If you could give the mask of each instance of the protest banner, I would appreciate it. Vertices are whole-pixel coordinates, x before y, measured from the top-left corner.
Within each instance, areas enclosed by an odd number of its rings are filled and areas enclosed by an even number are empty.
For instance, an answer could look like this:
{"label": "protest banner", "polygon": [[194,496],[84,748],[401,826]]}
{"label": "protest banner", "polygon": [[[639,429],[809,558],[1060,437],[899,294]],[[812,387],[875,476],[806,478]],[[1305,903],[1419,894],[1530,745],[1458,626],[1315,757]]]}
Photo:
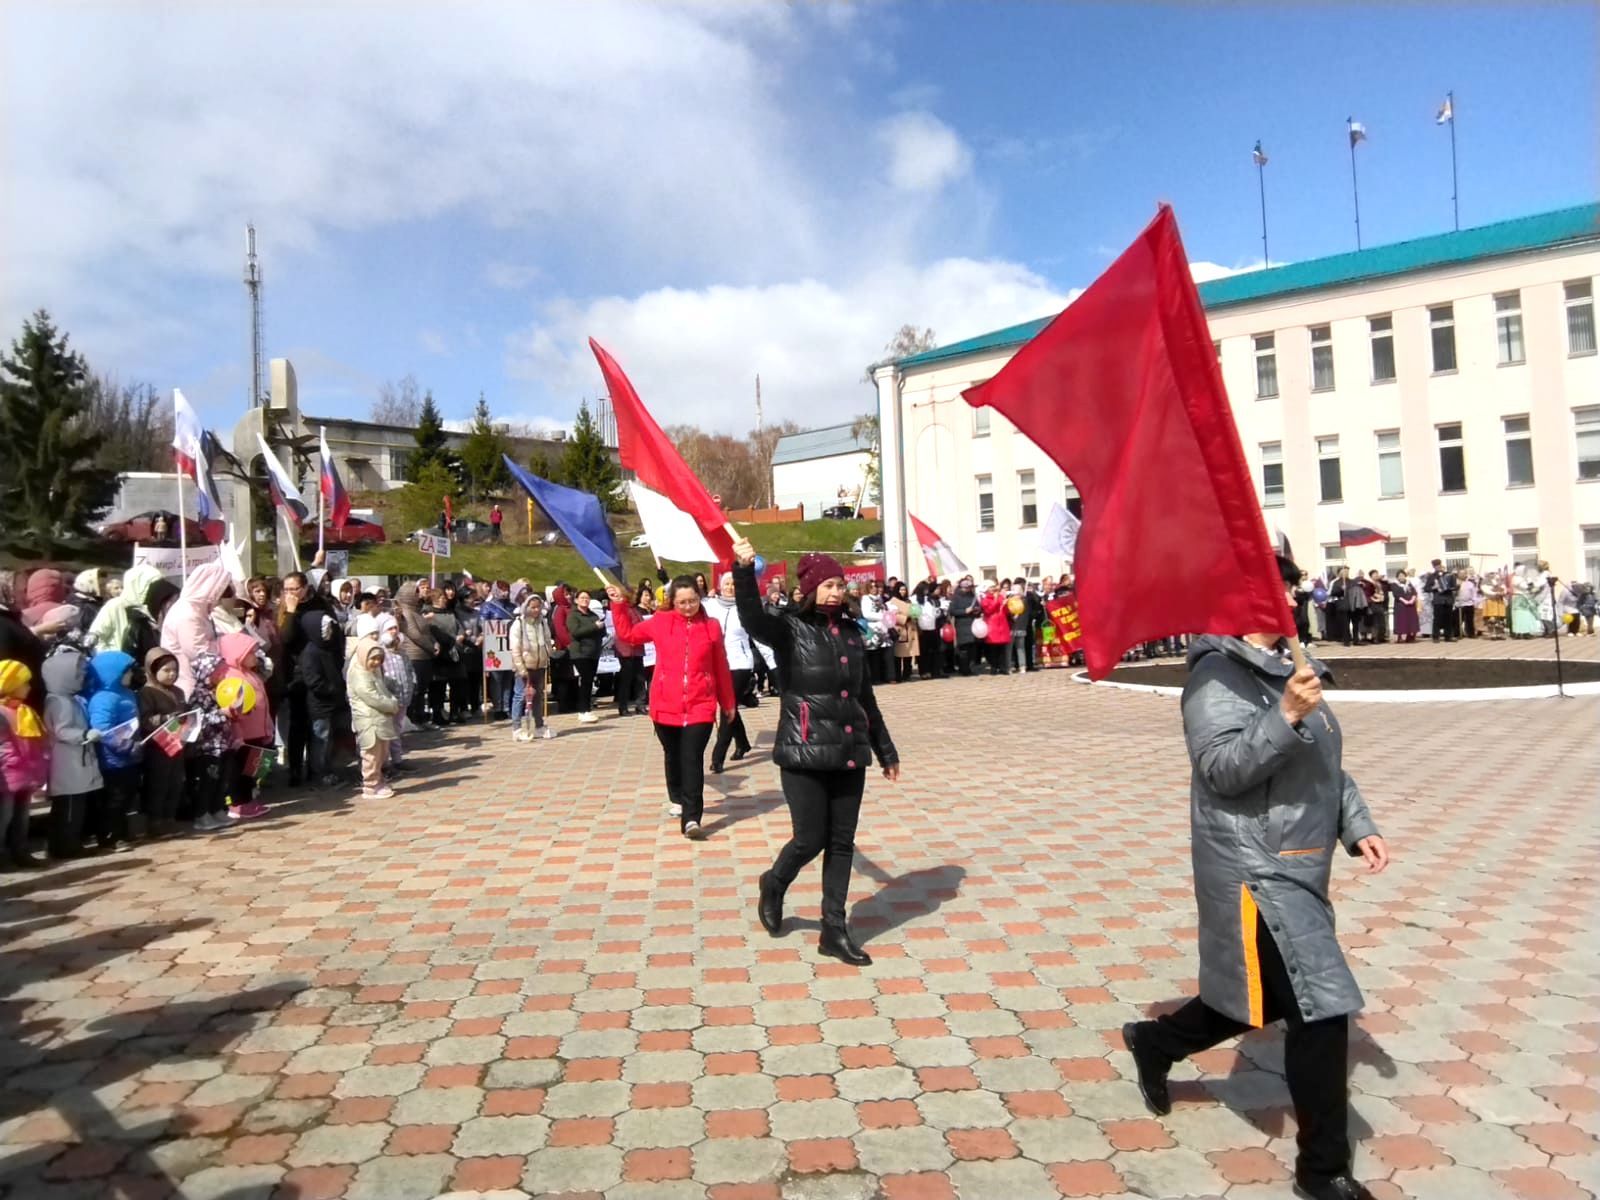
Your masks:
{"label": "protest banner", "polygon": [[844,577],[847,583],[858,583],[862,584],[883,582],[886,578],[884,565],[881,561],[873,564],[844,565]]}
{"label": "protest banner", "polygon": [[1057,643],[1064,654],[1069,655],[1078,651],[1082,633],[1075,592],[1049,601],[1044,606],[1055,630]]}
{"label": "protest banner", "polygon": [[441,557],[447,559],[451,557],[451,543],[449,538],[431,534],[419,533],[417,537],[417,545],[420,552],[436,558]]}
{"label": "protest banner", "polygon": [[186,568],[191,569],[203,563],[221,561],[221,545],[197,545],[184,548],[148,546],[134,544],[131,565],[145,564],[154,568],[167,580],[180,583],[186,575]]}
{"label": "protest banner", "polygon": [[484,620],[482,624],[483,638],[483,669],[485,673],[496,672],[508,672],[513,670],[509,647],[511,621],[505,620]]}

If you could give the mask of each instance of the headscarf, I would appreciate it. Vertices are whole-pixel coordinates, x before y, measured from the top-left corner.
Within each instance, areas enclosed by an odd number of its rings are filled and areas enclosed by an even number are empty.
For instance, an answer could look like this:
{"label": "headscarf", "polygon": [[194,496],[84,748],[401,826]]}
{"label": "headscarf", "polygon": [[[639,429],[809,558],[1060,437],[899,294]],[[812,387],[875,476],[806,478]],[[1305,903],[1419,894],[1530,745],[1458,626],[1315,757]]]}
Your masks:
{"label": "headscarf", "polygon": [[23,622],[30,627],[38,622],[48,610],[67,601],[68,590],[66,578],[61,572],[53,568],[40,568],[30,573],[25,588],[25,606],[22,612]]}
{"label": "headscarf", "polygon": [[73,590],[77,594],[99,599],[103,597],[104,588],[103,583],[103,571],[99,568],[91,568],[78,573],[74,581]]}
{"label": "headscarf", "polygon": [[0,664],[0,706],[10,717],[10,726],[17,736],[29,739],[44,738],[44,729],[37,712],[24,701],[33,679],[33,673],[29,667],[15,660],[2,660]]}
{"label": "headscarf", "polygon": [[15,591],[15,573],[10,570],[0,570],[0,609],[16,610],[17,606]]}
{"label": "headscarf", "polygon": [[129,614],[132,610],[142,608],[152,585],[163,578],[159,570],[147,563],[139,563],[130,568],[123,577],[123,589],[120,595],[109,600],[103,605],[90,627],[90,637],[100,648],[117,649],[126,647],[131,629]]}

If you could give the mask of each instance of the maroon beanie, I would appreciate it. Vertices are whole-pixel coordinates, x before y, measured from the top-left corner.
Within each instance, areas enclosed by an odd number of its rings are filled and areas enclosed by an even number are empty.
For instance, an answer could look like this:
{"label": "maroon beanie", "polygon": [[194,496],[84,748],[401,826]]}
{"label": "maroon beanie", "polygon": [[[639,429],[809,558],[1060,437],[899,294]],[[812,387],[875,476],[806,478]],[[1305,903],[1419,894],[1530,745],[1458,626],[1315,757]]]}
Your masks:
{"label": "maroon beanie", "polygon": [[812,595],[821,583],[830,578],[843,578],[845,574],[844,569],[837,559],[829,555],[820,553],[807,553],[800,558],[798,569],[798,585],[803,595]]}

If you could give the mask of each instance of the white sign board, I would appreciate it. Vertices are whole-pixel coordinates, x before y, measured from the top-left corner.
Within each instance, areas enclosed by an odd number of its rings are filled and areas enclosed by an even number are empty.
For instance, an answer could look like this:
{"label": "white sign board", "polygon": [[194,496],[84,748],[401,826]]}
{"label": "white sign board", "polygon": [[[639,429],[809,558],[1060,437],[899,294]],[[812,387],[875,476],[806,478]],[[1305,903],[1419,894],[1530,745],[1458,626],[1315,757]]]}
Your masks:
{"label": "white sign board", "polygon": [[132,565],[146,564],[158,570],[164,578],[174,582],[181,581],[185,573],[185,562],[190,570],[204,563],[221,561],[221,547],[217,545],[190,546],[186,551],[176,547],[149,547],[136,544],[133,549]]}
{"label": "white sign board", "polygon": [[482,624],[483,642],[483,671],[489,672],[514,670],[509,650],[510,621],[502,620],[484,620]]}
{"label": "white sign board", "polygon": [[448,538],[430,534],[417,534],[417,546],[421,553],[436,557],[451,558],[451,543]]}

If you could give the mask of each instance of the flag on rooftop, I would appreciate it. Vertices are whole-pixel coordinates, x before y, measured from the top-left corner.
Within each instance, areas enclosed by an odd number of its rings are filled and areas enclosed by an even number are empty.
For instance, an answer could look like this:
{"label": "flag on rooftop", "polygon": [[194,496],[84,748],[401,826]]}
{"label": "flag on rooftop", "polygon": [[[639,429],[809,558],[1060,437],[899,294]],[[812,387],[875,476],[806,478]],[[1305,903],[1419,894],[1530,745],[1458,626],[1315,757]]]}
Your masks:
{"label": "flag on rooftop", "polygon": [[1436,112],[1436,125],[1443,125],[1453,121],[1453,98],[1448,96]]}
{"label": "flag on rooftop", "polygon": [[1261,141],[1258,139],[1254,147],[1252,156],[1254,164],[1259,167],[1267,165],[1269,158],[1265,151],[1263,150]]}
{"label": "flag on rooftop", "polygon": [[1348,120],[1348,130],[1351,148],[1368,138],[1367,131],[1364,123]]}

